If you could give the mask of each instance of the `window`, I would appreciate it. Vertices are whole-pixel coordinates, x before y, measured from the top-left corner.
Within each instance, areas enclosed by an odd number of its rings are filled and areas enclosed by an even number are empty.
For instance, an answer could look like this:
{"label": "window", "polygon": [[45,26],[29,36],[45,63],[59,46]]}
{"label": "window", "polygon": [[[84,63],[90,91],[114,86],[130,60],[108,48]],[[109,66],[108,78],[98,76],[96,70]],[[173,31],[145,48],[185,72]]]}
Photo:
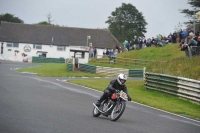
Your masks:
{"label": "window", "polygon": [[13,43],[13,47],[19,47],[19,43]]}
{"label": "window", "polygon": [[7,43],[7,47],[13,47],[18,48],[19,47],[19,43]]}
{"label": "window", "polygon": [[42,49],[42,45],[33,44],[33,49]]}
{"label": "window", "polygon": [[84,58],[85,57],[85,53],[83,52],[75,52],[75,58]]}
{"label": "window", "polygon": [[13,44],[11,43],[7,43],[7,47],[13,47]]}
{"label": "window", "polygon": [[65,51],[65,46],[57,46],[57,51]]}

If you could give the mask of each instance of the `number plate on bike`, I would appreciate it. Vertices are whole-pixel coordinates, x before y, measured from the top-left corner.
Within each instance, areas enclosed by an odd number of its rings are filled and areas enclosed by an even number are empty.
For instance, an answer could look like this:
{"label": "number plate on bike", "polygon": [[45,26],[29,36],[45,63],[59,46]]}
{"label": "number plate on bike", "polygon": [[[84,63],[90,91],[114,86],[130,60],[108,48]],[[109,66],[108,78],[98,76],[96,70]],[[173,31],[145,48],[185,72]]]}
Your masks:
{"label": "number plate on bike", "polygon": [[120,93],[120,97],[126,100],[128,99],[126,98],[128,98],[126,93],[122,91]]}

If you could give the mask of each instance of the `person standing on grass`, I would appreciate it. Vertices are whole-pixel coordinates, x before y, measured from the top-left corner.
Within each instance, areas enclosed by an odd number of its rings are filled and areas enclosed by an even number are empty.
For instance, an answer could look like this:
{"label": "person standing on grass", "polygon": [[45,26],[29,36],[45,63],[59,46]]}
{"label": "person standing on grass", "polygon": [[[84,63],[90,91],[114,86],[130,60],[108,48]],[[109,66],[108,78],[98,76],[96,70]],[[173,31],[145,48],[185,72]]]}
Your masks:
{"label": "person standing on grass", "polygon": [[93,51],[94,57],[96,57],[96,55],[97,51],[95,47],[94,46]]}
{"label": "person standing on grass", "polygon": [[107,51],[106,47],[103,51],[103,55],[106,56]]}
{"label": "person standing on grass", "polygon": [[92,58],[94,54],[94,50],[93,47],[90,47],[89,51],[90,59]]}
{"label": "person standing on grass", "polygon": [[120,49],[118,45],[117,46],[117,43],[115,48],[119,51],[120,51]]}
{"label": "person standing on grass", "polygon": [[176,43],[177,34],[175,30],[172,36],[172,43]]}

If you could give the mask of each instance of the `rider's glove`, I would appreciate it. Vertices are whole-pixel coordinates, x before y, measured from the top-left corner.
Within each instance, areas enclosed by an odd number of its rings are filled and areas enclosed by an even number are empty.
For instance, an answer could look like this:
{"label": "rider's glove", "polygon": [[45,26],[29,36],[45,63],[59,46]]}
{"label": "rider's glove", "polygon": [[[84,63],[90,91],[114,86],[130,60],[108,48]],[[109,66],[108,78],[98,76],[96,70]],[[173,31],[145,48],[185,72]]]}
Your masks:
{"label": "rider's glove", "polygon": [[128,99],[128,101],[131,101],[132,100],[129,96]]}

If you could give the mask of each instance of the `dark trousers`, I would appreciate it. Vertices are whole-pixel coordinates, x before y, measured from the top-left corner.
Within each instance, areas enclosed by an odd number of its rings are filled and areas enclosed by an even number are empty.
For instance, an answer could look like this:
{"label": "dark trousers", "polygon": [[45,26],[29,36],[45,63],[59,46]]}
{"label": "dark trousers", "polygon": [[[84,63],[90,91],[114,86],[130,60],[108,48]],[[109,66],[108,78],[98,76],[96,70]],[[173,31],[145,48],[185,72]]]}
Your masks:
{"label": "dark trousers", "polygon": [[98,101],[101,103],[103,101],[107,98],[111,96],[112,92],[111,92],[107,89],[105,89],[104,92]]}

